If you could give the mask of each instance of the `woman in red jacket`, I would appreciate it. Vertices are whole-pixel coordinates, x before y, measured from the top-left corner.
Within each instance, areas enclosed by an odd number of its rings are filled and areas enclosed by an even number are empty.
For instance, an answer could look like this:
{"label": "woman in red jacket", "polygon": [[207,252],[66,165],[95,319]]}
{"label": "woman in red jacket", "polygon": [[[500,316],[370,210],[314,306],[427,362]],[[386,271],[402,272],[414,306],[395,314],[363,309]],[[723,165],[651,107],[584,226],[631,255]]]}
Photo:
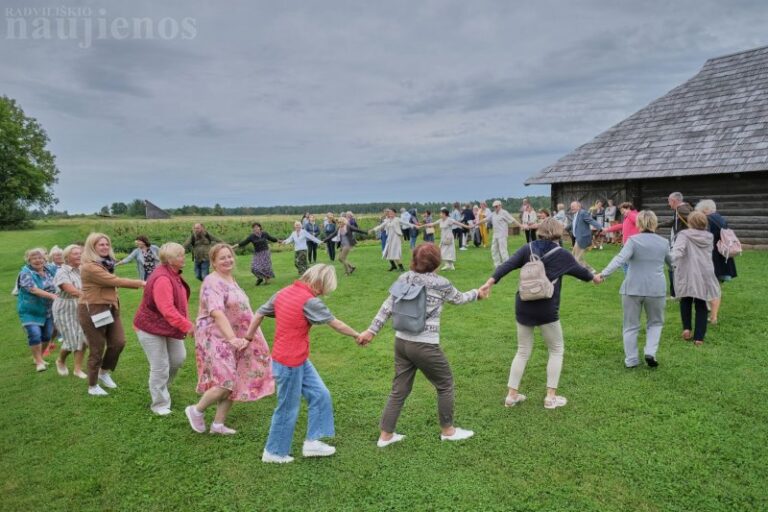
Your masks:
{"label": "woman in red jacket", "polygon": [[163,416],[171,413],[171,400],[168,387],[186,358],[184,339],[187,335],[194,333],[194,326],[188,318],[188,304],[190,293],[190,288],[181,275],[185,260],[185,249],[179,244],[171,242],[163,245],[159,251],[161,265],[154,270],[147,281],[142,301],[136,313],[133,326],[150,364],[149,389],[152,400],[150,408],[154,413]]}

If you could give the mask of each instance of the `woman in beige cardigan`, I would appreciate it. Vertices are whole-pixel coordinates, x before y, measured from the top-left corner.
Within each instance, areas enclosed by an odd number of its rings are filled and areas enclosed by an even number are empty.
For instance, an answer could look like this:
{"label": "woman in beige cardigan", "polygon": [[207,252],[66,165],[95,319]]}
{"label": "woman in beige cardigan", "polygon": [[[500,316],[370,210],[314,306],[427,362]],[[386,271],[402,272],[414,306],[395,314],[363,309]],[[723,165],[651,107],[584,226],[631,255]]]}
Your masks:
{"label": "woman in beige cardigan", "polygon": [[[703,345],[707,327],[707,302],[720,298],[720,287],[714,272],[712,257],[713,235],[708,230],[708,220],[703,212],[693,212],[687,217],[688,229],[679,231],[671,252],[674,268],[674,285],[676,296],[680,298],[680,308],[683,327],[682,337],[686,340],[693,339],[696,346]],[[695,307],[695,325],[692,332],[692,307]]]}
{"label": "woman in beige cardigan", "polygon": [[[88,370],[88,394],[94,396],[104,396],[108,393],[100,386],[99,382],[109,389],[118,387],[109,374],[116,368],[119,356],[125,345],[125,337],[119,314],[117,287],[140,288],[145,285],[145,281],[120,278],[114,275],[115,261],[110,238],[103,233],[91,233],[86,240],[81,257],[81,268],[82,292],[78,306],[78,317],[89,345]],[[97,328],[92,316],[109,312]]]}

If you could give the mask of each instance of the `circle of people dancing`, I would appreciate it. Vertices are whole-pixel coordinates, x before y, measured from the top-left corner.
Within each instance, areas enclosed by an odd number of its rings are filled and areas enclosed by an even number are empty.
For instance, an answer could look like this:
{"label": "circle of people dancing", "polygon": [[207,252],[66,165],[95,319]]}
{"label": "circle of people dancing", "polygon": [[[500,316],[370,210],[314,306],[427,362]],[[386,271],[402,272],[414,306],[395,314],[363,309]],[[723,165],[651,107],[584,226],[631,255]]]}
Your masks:
{"label": "circle of people dancing", "polygon": [[[51,351],[58,334],[62,348],[55,362],[58,375],[68,376],[67,356],[73,354],[73,375],[88,381],[87,394],[102,397],[118,387],[113,377],[125,343],[118,288],[143,288],[142,299],[133,319],[133,328],[149,363],[150,411],[163,417],[172,413],[170,386],[186,358],[184,338],[194,337],[200,401],[183,409],[192,431],[233,436],[237,431],[225,423],[233,403],[253,401],[277,393],[277,399],[262,460],[268,463],[292,463],[292,441],[303,397],[308,406],[307,429],[301,452],[304,457],[332,456],[337,449],[324,441],[336,435],[331,394],[310,359],[311,327],[324,325],[366,347],[390,320],[394,329],[394,378],[379,424],[378,447],[383,448],[406,439],[396,428],[399,417],[419,371],[436,389],[440,440],[459,441],[473,437],[473,431],[454,425],[454,380],[450,364],[441,347],[440,324],[444,304],[461,305],[489,298],[492,288],[515,269],[520,271],[515,307],[517,349],[510,368],[504,407],[520,406],[528,397],[519,391],[538,327],[549,352],[543,406],[547,409],[563,408],[569,401],[557,391],[565,352],[559,313],[563,277],[599,284],[620,269],[625,274],[619,292],[622,297],[624,365],[636,369],[640,364],[638,341],[643,309],[646,314],[646,340],[642,357],[648,367],[658,368],[657,353],[664,323],[668,267],[671,295],[679,300],[683,339],[701,347],[709,324],[717,324],[721,301],[721,284],[737,276],[734,261],[717,249],[727,222],[711,200],[700,200],[694,210],[677,191],[667,198],[673,219],[662,225],[652,210],[637,211],[631,203],[599,202],[587,211],[579,201],[559,205],[555,216],[524,201],[519,222],[498,200],[488,205],[442,208],[436,221],[427,210],[420,221],[415,211],[387,209],[379,224],[369,231],[381,239],[382,256],[399,275],[367,329],[359,332],[334,315],[322,299],[338,288],[338,278],[333,264],[317,264],[317,247],[325,244],[332,262],[337,248],[346,277],[358,269],[349,259],[360,229],[350,211],[337,218],[329,213],[321,226],[308,213],[282,241],[265,231],[257,221],[246,239],[230,245],[213,236],[198,222],[184,244],[169,242],[157,247],[145,236],[137,236],[135,250],[118,262],[109,235],[92,232],[83,243],[50,250],[30,248],[16,280],[17,309],[37,372],[48,369],[44,356]],[[275,277],[268,243],[293,244],[298,279],[275,293],[253,312],[248,296],[234,278],[235,248],[253,245],[252,271],[259,287]],[[477,288],[462,292],[437,272],[456,270],[457,250],[466,250],[469,243],[491,249],[494,273]],[[182,276],[188,251],[192,254],[195,277],[202,281],[196,322],[189,321],[190,288]],[[585,253],[620,241],[622,249],[600,273],[585,263]],[[509,256],[508,235],[513,225],[524,231],[527,242]],[[135,261],[139,280],[117,277],[115,267]],[[274,319],[275,329],[271,349],[261,329],[266,318]],[[405,240],[413,249],[408,272],[403,265],[402,247]],[[672,228],[669,241],[656,233],[660,226]],[[572,252],[565,250],[562,239],[566,232],[572,237]],[[206,410],[214,408],[210,427],[206,422]],[[416,244],[417,234],[423,230],[425,243]]]}

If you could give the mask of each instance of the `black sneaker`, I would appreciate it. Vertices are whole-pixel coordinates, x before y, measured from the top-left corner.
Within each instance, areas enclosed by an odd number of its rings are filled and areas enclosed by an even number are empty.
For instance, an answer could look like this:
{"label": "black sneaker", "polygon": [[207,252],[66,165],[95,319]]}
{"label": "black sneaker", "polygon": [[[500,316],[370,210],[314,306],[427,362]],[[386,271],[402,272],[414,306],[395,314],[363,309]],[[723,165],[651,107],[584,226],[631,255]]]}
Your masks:
{"label": "black sneaker", "polygon": [[258,279],[257,277],[256,286],[257,286],[261,285],[264,281],[264,279],[260,277]]}
{"label": "black sneaker", "polygon": [[658,363],[654,356],[650,355],[645,355],[645,359],[646,363],[649,367],[658,367]]}

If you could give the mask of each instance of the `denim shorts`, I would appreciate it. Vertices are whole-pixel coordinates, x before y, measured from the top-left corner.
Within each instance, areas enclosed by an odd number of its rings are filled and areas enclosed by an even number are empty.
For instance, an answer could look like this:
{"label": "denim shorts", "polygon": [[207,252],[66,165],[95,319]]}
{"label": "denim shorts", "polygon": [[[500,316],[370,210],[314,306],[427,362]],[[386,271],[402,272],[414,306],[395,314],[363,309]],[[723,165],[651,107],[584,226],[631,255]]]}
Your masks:
{"label": "denim shorts", "polygon": [[53,318],[47,318],[44,325],[28,324],[23,326],[26,332],[28,340],[28,344],[30,347],[49,342],[52,337],[54,326]]}

